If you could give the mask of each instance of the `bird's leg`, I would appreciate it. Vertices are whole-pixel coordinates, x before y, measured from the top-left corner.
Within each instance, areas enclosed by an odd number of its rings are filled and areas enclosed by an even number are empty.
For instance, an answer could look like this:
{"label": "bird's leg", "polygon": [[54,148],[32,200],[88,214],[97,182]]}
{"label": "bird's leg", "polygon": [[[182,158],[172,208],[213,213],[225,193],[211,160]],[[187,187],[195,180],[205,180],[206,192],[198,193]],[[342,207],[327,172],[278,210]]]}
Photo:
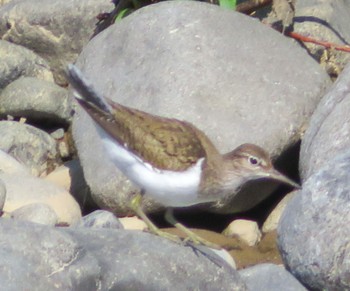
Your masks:
{"label": "bird's leg", "polygon": [[191,241],[195,244],[200,244],[206,246],[210,248],[217,249],[219,250],[223,248],[213,243],[206,240],[195,233],[193,232],[182,224],[178,222],[174,216],[172,208],[168,208],[166,211],[165,215],[165,219],[172,225],[187,235],[187,237],[184,241]]}
{"label": "bird's leg", "polygon": [[176,236],[166,232],[162,231],[150,220],[142,209],[141,205],[142,193],[141,191],[141,194],[138,194],[133,197],[131,201],[131,207],[134,211],[146,224],[150,232],[151,232],[161,237],[163,237],[176,242],[181,242],[181,240]]}

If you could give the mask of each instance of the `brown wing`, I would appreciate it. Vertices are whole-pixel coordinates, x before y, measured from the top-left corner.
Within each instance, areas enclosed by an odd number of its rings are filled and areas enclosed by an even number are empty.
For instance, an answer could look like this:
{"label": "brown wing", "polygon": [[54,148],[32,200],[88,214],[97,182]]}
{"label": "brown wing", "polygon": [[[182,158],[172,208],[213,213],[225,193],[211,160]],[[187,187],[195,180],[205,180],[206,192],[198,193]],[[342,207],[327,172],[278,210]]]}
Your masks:
{"label": "brown wing", "polygon": [[195,163],[199,159],[207,156],[207,150],[216,152],[215,148],[208,138],[199,130],[189,123],[175,119],[164,118],[148,114],[144,112],[126,107],[108,100],[108,102],[113,108],[115,112],[113,116],[95,108],[85,102],[78,101],[99,125],[118,141],[136,154],[145,161],[152,161],[153,165],[160,169],[169,170],[184,170]]}

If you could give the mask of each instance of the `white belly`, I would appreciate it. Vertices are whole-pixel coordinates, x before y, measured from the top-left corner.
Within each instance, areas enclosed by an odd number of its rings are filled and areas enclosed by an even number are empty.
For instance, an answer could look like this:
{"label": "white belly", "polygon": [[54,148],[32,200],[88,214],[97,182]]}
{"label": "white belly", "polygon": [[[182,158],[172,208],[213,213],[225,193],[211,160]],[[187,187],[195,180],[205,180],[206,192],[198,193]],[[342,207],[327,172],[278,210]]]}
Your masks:
{"label": "white belly", "polygon": [[200,181],[201,168],[204,158],[198,160],[198,162],[188,169],[186,171],[180,172],[165,170],[160,170],[143,161],[134,154],[126,150],[126,148],[113,141],[111,137],[101,128],[98,125],[98,131],[108,155],[115,165],[134,183],[141,188],[145,190],[146,194],[158,202],[169,207],[184,207],[210,201],[198,198],[198,189]]}

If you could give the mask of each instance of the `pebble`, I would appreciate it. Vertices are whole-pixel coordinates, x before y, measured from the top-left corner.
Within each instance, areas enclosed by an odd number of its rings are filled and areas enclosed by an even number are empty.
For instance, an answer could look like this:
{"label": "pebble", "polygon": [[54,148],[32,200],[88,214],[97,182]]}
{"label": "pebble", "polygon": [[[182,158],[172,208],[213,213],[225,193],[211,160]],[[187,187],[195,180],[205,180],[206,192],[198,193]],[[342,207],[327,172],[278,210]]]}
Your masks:
{"label": "pebble", "polygon": [[247,245],[252,246],[256,245],[260,240],[262,236],[258,226],[257,222],[248,220],[241,219],[237,219],[230,223],[229,225],[223,232],[224,235],[230,237],[237,237],[241,240],[245,242]]}
{"label": "pebble", "polygon": [[56,142],[51,136],[44,131],[30,125],[12,121],[0,121],[0,130],[1,134],[0,145],[0,149],[6,152],[30,169],[32,174],[38,176],[44,172],[46,172],[49,164],[55,160],[57,152],[56,149]]}
{"label": "pebble", "polygon": [[83,217],[81,223],[82,226],[92,228],[98,228],[119,229],[124,229],[123,225],[113,213],[103,210],[97,210]]}

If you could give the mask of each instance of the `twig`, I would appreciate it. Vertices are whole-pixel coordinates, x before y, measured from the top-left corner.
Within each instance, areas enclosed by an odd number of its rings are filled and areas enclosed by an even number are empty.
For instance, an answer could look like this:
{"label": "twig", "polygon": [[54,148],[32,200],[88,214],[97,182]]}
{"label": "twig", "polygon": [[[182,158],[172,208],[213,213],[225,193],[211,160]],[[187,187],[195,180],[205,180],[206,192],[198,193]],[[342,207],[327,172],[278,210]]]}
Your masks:
{"label": "twig", "polygon": [[337,44],[324,41],[317,40],[311,37],[301,35],[301,34],[294,32],[286,32],[285,34],[295,39],[300,41],[313,43],[316,44],[323,46],[327,48],[331,48],[337,50],[346,52],[350,52],[350,46],[348,45],[339,45]]}

